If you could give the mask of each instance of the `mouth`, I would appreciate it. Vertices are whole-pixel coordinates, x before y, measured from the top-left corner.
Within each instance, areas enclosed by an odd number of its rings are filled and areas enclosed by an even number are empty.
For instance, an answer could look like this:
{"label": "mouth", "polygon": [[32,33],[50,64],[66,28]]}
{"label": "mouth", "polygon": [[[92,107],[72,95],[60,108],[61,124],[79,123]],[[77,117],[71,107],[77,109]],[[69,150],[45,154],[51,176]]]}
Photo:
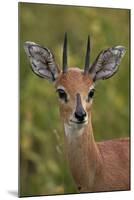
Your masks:
{"label": "mouth", "polygon": [[70,120],[71,123],[76,124],[82,124],[80,125],[84,124],[82,125],[87,124],[87,120],[81,121],[76,121]]}

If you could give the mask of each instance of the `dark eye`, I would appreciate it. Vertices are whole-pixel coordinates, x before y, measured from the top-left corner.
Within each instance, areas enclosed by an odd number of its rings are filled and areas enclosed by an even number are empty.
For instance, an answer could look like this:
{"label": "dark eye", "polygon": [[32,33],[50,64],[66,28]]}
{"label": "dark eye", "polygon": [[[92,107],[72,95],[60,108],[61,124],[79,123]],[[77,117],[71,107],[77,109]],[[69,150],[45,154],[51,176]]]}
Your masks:
{"label": "dark eye", "polygon": [[88,94],[88,102],[94,95],[95,89],[94,89],[90,90],[90,92]]}
{"label": "dark eye", "polygon": [[65,100],[63,101],[67,102],[67,96],[66,92],[62,89],[57,89],[58,94],[60,99]]}

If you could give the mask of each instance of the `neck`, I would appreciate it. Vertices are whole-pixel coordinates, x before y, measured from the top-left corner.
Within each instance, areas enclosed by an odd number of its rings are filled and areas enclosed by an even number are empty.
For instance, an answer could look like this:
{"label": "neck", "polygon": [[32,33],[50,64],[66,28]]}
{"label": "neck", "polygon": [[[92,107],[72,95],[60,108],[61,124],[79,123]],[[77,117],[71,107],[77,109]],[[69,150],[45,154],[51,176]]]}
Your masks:
{"label": "neck", "polygon": [[[65,128],[65,139],[66,151],[72,175],[73,175],[75,181],[78,188],[79,189],[83,191],[88,191],[93,188],[96,174],[97,175],[101,168],[101,157],[99,151],[95,142],[92,129],[91,118],[90,119],[90,120],[86,126],[84,127],[74,127],[64,124]],[[88,189],[87,187],[88,184]],[[82,186],[83,188],[80,187]]]}

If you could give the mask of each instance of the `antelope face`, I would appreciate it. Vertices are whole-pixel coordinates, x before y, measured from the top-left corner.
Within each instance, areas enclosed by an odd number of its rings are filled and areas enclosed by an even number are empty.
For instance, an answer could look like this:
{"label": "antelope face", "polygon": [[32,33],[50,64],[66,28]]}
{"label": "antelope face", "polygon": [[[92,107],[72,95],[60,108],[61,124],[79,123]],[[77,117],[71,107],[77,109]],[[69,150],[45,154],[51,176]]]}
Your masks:
{"label": "antelope face", "polygon": [[41,47],[41,46],[32,42],[26,42],[24,47],[27,55],[29,57],[33,72],[39,76],[43,78],[53,82],[56,88],[56,90],[59,96],[59,99],[61,115],[65,124],[70,127],[75,127],[79,129],[87,124],[89,120],[92,102],[92,98],[94,93],[94,85],[97,80],[110,78],[112,76],[117,72],[119,64],[120,64],[121,60],[125,53],[125,48],[121,46],[112,47],[100,52],[96,59],[92,65],[90,63],[90,41],[88,36],[86,57],[84,71],[77,68],[72,68],[68,69],[67,58],[67,35],[65,34],[64,44],[63,49],[63,69],[61,72],[58,68],[54,57],[52,53],[49,49],[45,47]]}
{"label": "antelope face", "polygon": [[55,84],[57,93],[58,93],[61,116],[64,122],[64,124],[66,124],[70,126],[79,127],[79,128],[85,126],[88,122],[88,120],[90,113],[94,91],[94,83],[92,79],[91,80],[89,76],[83,74],[83,70],[81,70],[77,68],[70,68],[67,73],[63,74],[63,73],[60,74],[58,79]]}

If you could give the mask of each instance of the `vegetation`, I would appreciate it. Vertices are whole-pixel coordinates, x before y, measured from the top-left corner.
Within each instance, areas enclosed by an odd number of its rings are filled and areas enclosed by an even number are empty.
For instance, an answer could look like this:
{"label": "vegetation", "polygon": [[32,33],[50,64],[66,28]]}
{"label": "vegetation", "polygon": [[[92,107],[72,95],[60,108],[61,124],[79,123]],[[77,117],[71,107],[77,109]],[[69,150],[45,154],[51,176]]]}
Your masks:
{"label": "vegetation", "polygon": [[24,3],[19,3],[19,17],[20,57],[20,195],[24,196],[75,193],[77,192],[74,185],[65,157],[64,150],[64,138],[63,129],[59,114],[57,96],[52,84],[34,75],[30,69],[30,65],[23,48],[25,41],[33,41],[50,48],[54,53],[58,64],[61,66],[62,46],[63,42],[64,32],[68,31],[69,47],[69,60],[70,66],[77,66],[83,69],[85,56],[87,36],[90,34],[92,39],[92,49],[91,58],[92,62],[101,50],[116,45],[122,45],[126,47],[127,51],[125,56],[121,64],[119,72],[113,77],[105,81],[100,81],[96,86],[96,93],[94,98],[93,113],[93,125],[95,138],[97,141],[121,137],[129,136],[129,93],[130,89],[129,48],[129,10],[119,9],[95,8],[51,5]]}

